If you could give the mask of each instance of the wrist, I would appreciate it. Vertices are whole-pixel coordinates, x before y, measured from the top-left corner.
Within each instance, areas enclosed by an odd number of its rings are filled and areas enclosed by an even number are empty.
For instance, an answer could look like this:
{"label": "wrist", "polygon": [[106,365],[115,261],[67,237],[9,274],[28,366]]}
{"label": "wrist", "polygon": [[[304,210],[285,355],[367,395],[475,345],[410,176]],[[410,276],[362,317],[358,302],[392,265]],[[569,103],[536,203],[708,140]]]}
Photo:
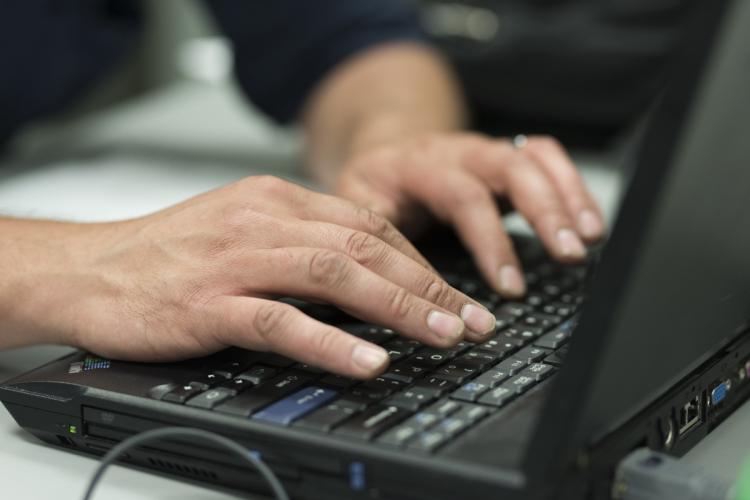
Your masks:
{"label": "wrist", "polygon": [[36,344],[55,344],[76,345],[77,332],[85,318],[81,316],[81,303],[93,298],[101,286],[102,278],[95,269],[94,262],[102,242],[107,239],[109,224],[82,224],[42,221],[2,220],[0,224],[0,233],[10,244],[2,251],[0,269],[4,277],[3,282],[0,286],[0,317],[3,323],[0,327],[0,348]]}

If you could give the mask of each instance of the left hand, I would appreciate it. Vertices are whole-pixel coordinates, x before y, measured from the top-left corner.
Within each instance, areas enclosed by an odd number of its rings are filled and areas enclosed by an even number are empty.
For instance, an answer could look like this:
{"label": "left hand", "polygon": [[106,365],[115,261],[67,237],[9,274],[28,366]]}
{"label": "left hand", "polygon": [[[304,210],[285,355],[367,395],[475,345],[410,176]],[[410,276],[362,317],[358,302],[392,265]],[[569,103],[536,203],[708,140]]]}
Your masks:
{"label": "left hand", "polygon": [[517,149],[508,139],[495,139],[472,133],[436,133],[387,144],[355,154],[344,167],[335,190],[337,194],[382,214],[397,226],[408,227],[419,221],[425,208],[440,220],[453,226],[473,256],[482,274],[491,286],[505,296],[517,297],[525,294],[525,285],[519,262],[505,228],[494,196],[506,196],[530,223],[552,256],[562,262],[574,262],[586,257],[585,243],[592,243],[603,236],[605,228],[601,212],[567,153],[554,139],[544,136],[531,136],[523,147]]}

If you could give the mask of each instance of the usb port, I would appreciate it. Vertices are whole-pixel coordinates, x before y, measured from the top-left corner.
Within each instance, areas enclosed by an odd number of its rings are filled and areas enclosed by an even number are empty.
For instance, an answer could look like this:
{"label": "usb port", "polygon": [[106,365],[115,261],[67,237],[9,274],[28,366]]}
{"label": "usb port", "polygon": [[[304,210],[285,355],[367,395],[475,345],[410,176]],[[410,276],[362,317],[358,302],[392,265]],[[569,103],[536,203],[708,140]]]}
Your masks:
{"label": "usb port", "polygon": [[678,426],[678,435],[682,436],[698,425],[702,422],[701,413],[701,399],[700,395],[697,395],[686,403],[679,411]]}

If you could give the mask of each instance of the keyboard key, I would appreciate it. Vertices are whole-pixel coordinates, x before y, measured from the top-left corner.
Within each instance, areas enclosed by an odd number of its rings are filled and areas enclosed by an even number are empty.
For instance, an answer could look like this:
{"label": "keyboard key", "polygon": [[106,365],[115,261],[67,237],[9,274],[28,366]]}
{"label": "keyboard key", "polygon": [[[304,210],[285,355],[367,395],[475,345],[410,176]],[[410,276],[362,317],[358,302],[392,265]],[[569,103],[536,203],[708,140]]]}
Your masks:
{"label": "keyboard key", "polygon": [[449,364],[439,368],[432,374],[436,377],[448,380],[457,384],[461,384],[469,378],[475,375],[478,371],[477,367],[461,364]]}
{"label": "keyboard key", "polygon": [[563,363],[568,351],[568,347],[567,345],[560,348],[554,352],[544,359],[545,363],[558,367],[560,367]]}
{"label": "keyboard key", "polygon": [[212,371],[217,374],[222,376],[227,379],[231,379],[235,377],[240,373],[246,369],[247,363],[239,361],[233,361],[222,364]]}
{"label": "keyboard key", "polygon": [[509,372],[501,370],[497,367],[496,367],[484,373],[472,381],[474,382],[486,385],[490,388],[493,388],[499,385],[511,376]]}
{"label": "keyboard key", "polygon": [[300,390],[269,406],[252,417],[253,419],[283,425],[290,425],[293,421],[318,408],[326,404],[338,395],[336,391],[329,389],[316,386],[311,386]]}
{"label": "keyboard key", "polygon": [[209,373],[209,374],[196,378],[190,381],[190,384],[200,388],[203,390],[207,390],[218,385],[223,382],[224,382],[228,379],[220,374],[214,373]]}
{"label": "keyboard key", "polygon": [[454,437],[469,427],[471,423],[468,419],[462,416],[460,412],[441,421],[434,429],[440,431],[445,434],[450,438]]}
{"label": "keyboard key", "polygon": [[517,397],[518,393],[513,389],[503,386],[499,386],[485,393],[478,401],[479,403],[497,407],[501,407],[508,403]]}
{"label": "keyboard key", "polygon": [[367,387],[371,387],[376,389],[383,388],[387,389],[391,391],[397,391],[403,389],[407,384],[401,381],[395,379],[383,377],[377,377],[377,378],[363,382],[362,385]]}
{"label": "keyboard key", "polygon": [[220,387],[208,390],[199,395],[196,396],[187,401],[186,406],[207,409],[212,409],[237,393],[233,390]]}
{"label": "keyboard key", "polygon": [[252,391],[246,391],[235,397],[215,407],[214,411],[238,416],[246,418],[261,408],[270,404],[277,398],[269,394],[260,393],[259,391],[254,390]]}
{"label": "keyboard key", "polygon": [[521,321],[522,324],[526,326],[538,327],[546,331],[559,324],[562,320],[559,316],[551,314],[532,313],[525,316]]}
{"label": "keyboard key", "polygon": [[455,388],[458,385],[452,381],[432,376],[434,377],[428,377],[421,379],[416,382],[415,387],[421,387],[433,390],[436,394],[439,397]]}
{"label": "keyboard key", "polygon": [[506,378],[514,375],[525,369],[528,364],[525,360],[511,358],[507,360],[503,361],[492,369],[492,371],[502,372],[502,373],[506,374]]}
{"label": "keyboard key", "polygon": [[393,393],[393,390],[386,387],[380,386],[381,387],[373,386],[359,385],[350,389],[346,392],[346,396],[351,396],[356,399],[363,399],[372,402],[376,402],[385,399]]}
{"label": "keyboard key", "polygon": [[410,358],[410,361],[427,366],[438,366],[452,359],[456,354],[452,351],[427,348],[419,351]]}
{"label": "keyboard key", "polygon": [[205,389],[196,385],[186,384],[178,387],[165,395],[162,399],[164,401],[181,404],[183,404],[191,398],[204,391]]}
{"label": "keyboard key", "polygon": [[436,450],[440,446],[444,444],[449,439],[448,435],[440,431],[431,430],[429,431],[425,431],[419,434],[412,440],[408,443],[407,448],[414,451],[423,452],[431,452]]}
{"label": "keyboard key", "polygon": [[495,312],[496,317],[508,315],[516,318],[520,318],[529,313],[533,312],[533,308],[527,304],[516,302],[509,302],[500,306]]}
{"label": "keyboard key", "polygon": [[334,434],[350,438],[364,440],[369,440],[393,426],[411,415],[409,411],[393,406],[378,405],[371,408],[349,420],[341,426],[334,430]]}
{"label": "keyboard key", "polygon": [[477,405],[465,405],[459,412],[455,414],[456,418],[463,419],[468,421],[470,425],[474,424],[482,419],[488,415],[489,415],[490,411],[485,407]]}
{"label": "keyboard key", "polygon": [[438,422],[442,417],[435,412],[427,411],[422,411],[417,413],[412,417],[405,422],[416,427],[420,430],[424,430],[429,428]]}
{"label": "keyboard key", "polygon": [[471,402],[475,401],[485,392],[490,389],[490,385],[480,382],[472,381],[465,384],[451,394],[451,398],[464,401]]}
{"label": "keyboard key", "polygon": [[503,313],[501,314],[496,312],[495,315],[496,318],[495,329],[499,331],[505,328],[513,323],[517,320],[517,317],[511,314]]}
{"label": "keyboard key", "polygon": [[451,400],[445,399],[435,403],[426,410],[426,412],[436,414],[439,418],[443,418],[448,416],[460,410],[463,406],[462,404]]}
{"label": "keyboard key", "polygon": [[346,389],[351,387],[359,383],[359,381],[355,379],[338,375],[333,374],[329,374],[319,380],[319,383],[323,385],[340,389]]}
{"label": "keyboard key", "polygon": [[518,346],[499,337],[496,337],[479,345],[474,349],[481,352],[488,351],[494,352],[498,357],[500,359],[504,358],[518,350]]}
{"label": "keyboard key", "polygon": [[542,336],[534,342],[535,346],[553,350],[557,349],[566,343],[570,337],[570,333],[563,330],[556,329]]}
{"label": "keyboard key", "polygon": [[394,365],[390,368],[389,372],[396,374],[414,378],[418,378],[422,377],[426,375],[430,369],[426,366],[415,363],[409,361],[405,361]]}
{"label": "keyboard key", "polygon": [[238,375],[237,378],[245,379],[255,385],[258,385],[274,377],[278,373],[277,369],[264,365],[255,365],[248,370]]}
{"label": "keyboard key", "polygon": [[420,428],[414,425],[408,423],[408,420],[407,422],[399,425],[381,435],[377,440],[380,443],[392,446],[400,447],[404,446],[407,442],[421,432]]}
{"label": "keyboard key", "polygon": [[307,364],[302,364],[298,363],[293,366],[293,369],[303,371],[312,374],[316,374],[318,375],[326,373],[323,369]]}
{"label": "keyboard key", "polygon": [[513,358],[525,361],[528,365],[542,360],[552,352],[551,350],[533,346],[527,346],[513,355]]}
{"label": "keyboard key", "polygon": [[322,432],[329,432],[334,428],[353,416],[359,411],[345,405],[341,405],[334,402],[324,407],[314,411],[294,422],[293,426],[295,427]]}
{"label": "keyboard key", "polygon": [[536,293],[529,293],[525,299],[525,303],[533,307],[538,307],[542,306],[545,301],[544,296]]}
{"label": "keyboard key", "polygon": [[482,352],[482,351],[475,348],[459,357],[454,360],[455,365],[466,365],[477,368],[480,372],[489,366],[494,364],[501,358],[497,354],[491,351]]}
{"label": "keyboard key", "polygon": [[499,387],[504,387],[512,391],[514,391],[518,394],[522,394],[532,387],[536,382],[535,378],[522,373],[514,377],[507,381]]}
{"label": "keyboard key", "polygon": [[231,391],[233,396],[249,388],[254,387],[254,385],[247,379],[236,378],[234,379],[228,380],[217,386]]}
{"label": "keyboard key", "polygon": [[246,391],[239,395],[216,407],[215,410],[219,412],[232,414],[247,417],[262,408],[295,391],[305,385],[311,382],[313,378],[303,372],[295,371],[291,371],[276,377],[260,387],[251,391]]}
{"label": "keyboard key", "polygon": [[533,363],[519,374],[534,378],[537,381],[541,381],[545,379],[554,373],[555,369],[553,366],[547,364],[541,363]]}
{"label": "keyboard key", "polygon": [[547,304],[543,307],[543,312],[548,314],[552,314],[562,318],[568,317],[576,312],[577,306],[571,304],[567,304],[562,302],[555,302]]}
{"label": "keyboard key", "polygon": [[353,324],[338,326],[343,330],[366,341],[376,344],[382,344],[390,340],[395,336],[395,332],[393,330],[366,324]]}
{"label": "keyboard key", "polygon": [[399,407],[410,411],[415,412],[427,404],[431,403],[437,397],[435,392],[425,388],[414,387],[394,395],[385,402],[385,404]]}
{"label": "keyboard key", "polygon": [[515,323],[501,332],[507,337],[515,336],[515,337],[523,339],[527,343],[540,336],[544,333],[545,329],[537,326],[531,326]]}
{"label": "keyboard key", "polygon": [[388,379],[395,380],[404,384],[410,384],[414,382],[414,377],[406,375],[398,371],[390,370],[381,375],[382,378]]}

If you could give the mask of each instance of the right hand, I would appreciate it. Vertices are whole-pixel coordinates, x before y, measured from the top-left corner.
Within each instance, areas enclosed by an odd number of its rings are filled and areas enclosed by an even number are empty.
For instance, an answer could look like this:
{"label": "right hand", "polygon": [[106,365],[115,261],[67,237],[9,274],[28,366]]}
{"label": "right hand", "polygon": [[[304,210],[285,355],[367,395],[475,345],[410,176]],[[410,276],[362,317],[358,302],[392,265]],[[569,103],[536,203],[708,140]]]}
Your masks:
{"label": "right hand", "polygon": [[66,342],[103,356],[138,361],[166,361],[206,355],[231,346],[278,353],[339,374],[359,378],[374,377],[386,367],[389,357],[384,349],[308,317],[294,307],[271,299],[283,295],[333,304],[365,321],[389,327],[404,335],[436,347],[448,347],[462,340],[481,341],[494,329],[495,317],[478,303],[448,285],[395,227],[381,216],[336,197],[316,193],[273,177],[251,177],[140,219],[95,226],[81,242],[77,270],[67,285],[68,324],[62,324]]}

